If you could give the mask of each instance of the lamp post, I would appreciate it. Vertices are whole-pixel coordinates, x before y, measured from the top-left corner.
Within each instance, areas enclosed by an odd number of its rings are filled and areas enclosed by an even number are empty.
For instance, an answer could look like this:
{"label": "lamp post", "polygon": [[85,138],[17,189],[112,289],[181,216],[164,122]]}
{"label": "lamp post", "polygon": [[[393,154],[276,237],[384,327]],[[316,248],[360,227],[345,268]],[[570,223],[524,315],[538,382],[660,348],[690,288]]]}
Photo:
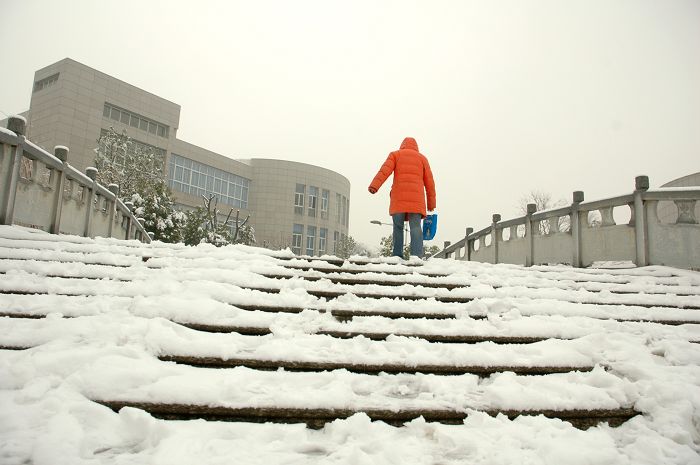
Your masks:
{"label": "lamp post", "polygon": [[[407,222],[404,221],[404,246],[405,248],[408,244],[408,227]],[[371,224],[382,225],[388,225],[393,227],[393,223],[385,223],[378,220],[371,220],[370,222]]]}

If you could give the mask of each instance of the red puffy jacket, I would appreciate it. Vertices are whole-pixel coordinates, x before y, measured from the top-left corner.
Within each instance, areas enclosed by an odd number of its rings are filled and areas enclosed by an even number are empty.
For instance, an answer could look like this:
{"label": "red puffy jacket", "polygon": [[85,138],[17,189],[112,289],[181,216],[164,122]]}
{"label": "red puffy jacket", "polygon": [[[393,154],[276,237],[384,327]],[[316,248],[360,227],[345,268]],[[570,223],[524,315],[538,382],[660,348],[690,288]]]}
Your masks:
{"label": "red puffy jacket", "polygon": [[427,193],[427,210],[434,210],[436,206],[436,197],[435,186],[431,169],[426,157],[419,152],[416,140],[408,136],[402,143],[398,151],[391,152],[369,186],[370,190],[377,191],[393,171],[394,177],[390,196],[391,200],[389,212],[391,216],[396,213],[420,213],[424,218],[426,214],[426,203],[425,199]]}

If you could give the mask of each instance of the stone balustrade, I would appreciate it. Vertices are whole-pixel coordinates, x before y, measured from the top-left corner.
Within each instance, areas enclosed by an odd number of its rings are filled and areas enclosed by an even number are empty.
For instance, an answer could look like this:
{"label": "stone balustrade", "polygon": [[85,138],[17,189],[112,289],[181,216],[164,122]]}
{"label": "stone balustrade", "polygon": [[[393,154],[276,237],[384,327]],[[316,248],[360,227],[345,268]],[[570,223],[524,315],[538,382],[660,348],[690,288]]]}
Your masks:
{"label": "stone balustrade", "polygon": [[[443,250],[433,257],[494,263],[508,263],[529,266],[537,264],[567,264],[577,267],[585,267],[600,261],[630,261],[638,266],[663,265],[689,269],[700,269],[700,226],[698,222],[700,207],[700,188],[666,188],[650,190],[648,176],[638,176],[633,193],[584,203],[584,192],[574,191],[571,205],[538,212],[534,204],[527,205],[527,215],[504,221],[497,214],[493,215],[491,225],[476,232],[468,227],[464,238],[454,243],[446,242]],[[658,213],[660,208],[677,210],[674,221],[667,223],[660,221]],[[626,221],[615,220],[618,215],[630,219]]]}
{"label": "stone balustrade", "polygon": [[7,129],[0,128],[0,224],[14,224],[43,230],[48,232],[93,237],[99,236],[123,239],[135,239],[149,243],[151,239],[143,227],[143,219],[136,218],[131,210],[133,206],[118,199],[118,185],[111,185],[107,188],[96,182],[97,168],[88,168],[85,174],[68,165],[68,147],[56,146],[52,155],[25,138],[26,121],[22,118],[13,116],[8,119]]}

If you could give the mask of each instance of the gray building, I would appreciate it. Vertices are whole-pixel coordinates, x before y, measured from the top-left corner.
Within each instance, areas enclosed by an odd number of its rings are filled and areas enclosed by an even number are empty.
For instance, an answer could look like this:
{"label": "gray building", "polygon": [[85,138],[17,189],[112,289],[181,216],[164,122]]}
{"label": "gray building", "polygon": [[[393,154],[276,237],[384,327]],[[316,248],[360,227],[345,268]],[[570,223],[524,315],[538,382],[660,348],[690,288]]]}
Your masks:
{"label": "gray building", "polygon": [[219,210],[240,210],[242,219],[250,214],[250,222],[255,229],[257,245],[275,248],[291,247],[295,253],[314,255],[333,253],[337,241],[348,235],[350,182],[340,174],[318,166],[290,161],[258,158],[238,160],[177,139],[181,106],[70,59],[66,58],[35,72],[30,108],[26,114],[28,121],[28,139],[50,151],[57,145],[64,145],[70,148],[69,164],[81,170],[94,165],[94,149],[101,134],[112,126],[117,132],[126,131],[134,143],[151,149],[162,158],[165,176],[178,204],[185,210],[202,205],[202,195],[213,193],[217,196]]}

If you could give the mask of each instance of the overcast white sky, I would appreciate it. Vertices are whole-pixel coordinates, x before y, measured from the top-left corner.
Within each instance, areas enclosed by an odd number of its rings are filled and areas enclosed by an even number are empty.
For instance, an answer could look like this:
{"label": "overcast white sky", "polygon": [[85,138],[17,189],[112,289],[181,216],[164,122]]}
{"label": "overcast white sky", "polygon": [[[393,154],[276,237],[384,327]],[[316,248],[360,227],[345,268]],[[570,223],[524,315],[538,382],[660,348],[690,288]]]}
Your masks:
{"label": "overcast white sky", "polygon": [[350,234],[375,247],[390,228],[369,224],[373,218],[388,222],[389,179],[378,195],[372,196],[365,189],[389,152],[396,149],[405,135],[414,137],[432,165],[436,183],[440,227],[434,244],[461,239],[466,225],[480,229],[490,223],[491,213],[501,213],[504,219],[517,216],[520,197],[534,188],[569,201],[573,190],[584,190],[587,200],[631,192],[636,174],[649,174],[652,187],[700,170],[700,0],[465,1],[278,1],[0,0],[2,59],[0,111],[7,115],[28,109],[34,71],[66,56],[182,105],[179,138],[234,158],[266,157],[286,159],[324,166],[345,175],[352,182]]}

